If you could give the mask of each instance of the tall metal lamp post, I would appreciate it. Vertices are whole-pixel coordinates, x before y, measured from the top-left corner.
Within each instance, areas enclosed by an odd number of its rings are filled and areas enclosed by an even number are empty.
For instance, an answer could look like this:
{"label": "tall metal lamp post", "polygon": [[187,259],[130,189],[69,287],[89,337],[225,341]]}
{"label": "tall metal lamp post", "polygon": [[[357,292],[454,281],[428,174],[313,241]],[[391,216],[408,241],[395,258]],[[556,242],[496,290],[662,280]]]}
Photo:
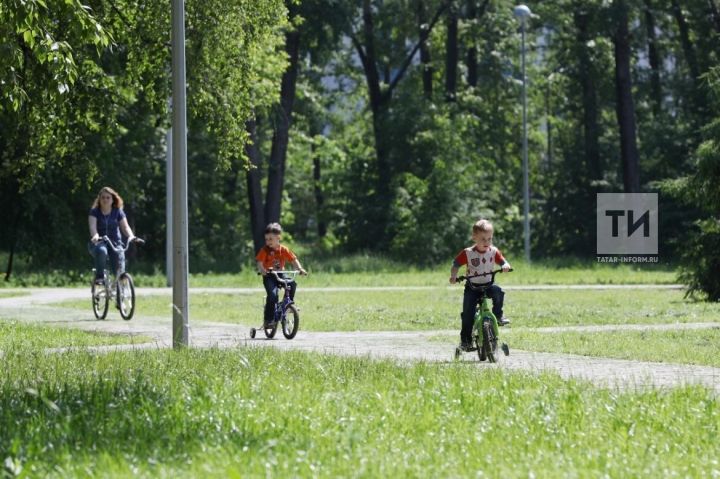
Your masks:
{"label": "tall metal lamp post", "polygon": [[526,22],[532,15],[531,11],[526,5],[522,4],[514,7],[514,15],[520,20],[521,26],[521,42],[522,46],[521,51],[522,79],[522,107],[523,141],[522,162],[523,172],[524,226],[524,244],[525,260],[529,263],[531,259],[530,252],[530,232],[529,209],[529,182],[528,151],[527,128],[527,97],[525,55],[525,28]]}
{"label": "tall metal lamp post", "polygon": [[172,0],[172,157],[172,197],[173,269],[173,347],[177,349],[189,346],[188,259],[188,217],[187,194],[186,89],[184,8],[184,0]]}

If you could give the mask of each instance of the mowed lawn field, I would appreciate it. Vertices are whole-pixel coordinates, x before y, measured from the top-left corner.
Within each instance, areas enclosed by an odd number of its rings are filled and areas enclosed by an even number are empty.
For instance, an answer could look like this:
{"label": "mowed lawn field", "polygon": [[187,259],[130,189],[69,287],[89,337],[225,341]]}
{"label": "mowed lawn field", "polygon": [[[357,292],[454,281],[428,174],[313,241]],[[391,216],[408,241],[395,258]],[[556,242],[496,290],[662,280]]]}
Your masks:
{"label": "mowed lawn field", "polygon": [[[24,325],[10,323],[0,330],[0,348],[5,366],[0,373],[0,451],[6,476],[124,477],[557,477],[711,477],[719,475],[720,402],[713,392],[698,387],[626,392],[599,388],[585,382],[564,380],[555,374],[512,372],[470,363],[413,363],[353,358],[252,347],[223,350],[149,351],[98,353],[80,348],[58,353],[45,348],[78,344],[80,337],[53,337],[53,328],[41,327],[29,333]],[[717,322],[719,305],[690,301],[679,290],[507,290],[506,309],[514,325],[502,331],[515,348],[598,355],[618,351],[657,353],[657,360],[717,365],[717,329],[675,330],[673,324]],[[385,290],[320,290],[309,279],[297,296],[304,330],[442,330],[437,340],[455,341],[463,288],[448,286],[442,275],[435,284],[386,284]],[[257,324],[264,295],[258,291],[241,294],[193,293],[190,306],[194,320]],[[549,331],[535,328],[591,326],[623,327],[627,325],[661,325],[666,331]],[[169,297],[139,296],[138,315],[170,315]],[[694,344],[699,360],[678,350],[681,344]],[[7,340],[29,334],[44,340]],[[358,286],[371,286],[362,275],[358,275]],[[64,305],[88,309],[86,301]],[[346,281],[328,282],[337,287]]]}
{"label": "mowed lawn field", "polygon": [[[720,366],[720,304],[689,300],[680,289],[599,289],[513,290],[511,284],[506,291],[506,315],[512,319],[512,326],[501,331],[511,348],[532,351],[557,352],[616,358]],[[331,291],[316,287],[299,290],[296,300],[300,308],[301,331],[402,331],[459,330],[463,287],[434,287],[387,287],[369,290],[362,287],[339,287]],[[264,292],[246,292],[240,293],[195,293],[191,295],[191,313],[193,320],[223,322],[253,326],[260,325]],[[171,296],[141,296],[138,301],[138,313],[153,316],[171,316]],[[437,340],[454,344],[457,340],[457,332],[437,336]],[[87,310],[87,301],[63,302],[63,306]],[[572,331],[586,326],[608,326],[606,331]],[[622,329],[628,326],[663,328],[659,330],[631,331]],[[697,330],[689,330],[685,327],[696,323],[714,323]],[[556,328],[547,332],[541,328]]]}

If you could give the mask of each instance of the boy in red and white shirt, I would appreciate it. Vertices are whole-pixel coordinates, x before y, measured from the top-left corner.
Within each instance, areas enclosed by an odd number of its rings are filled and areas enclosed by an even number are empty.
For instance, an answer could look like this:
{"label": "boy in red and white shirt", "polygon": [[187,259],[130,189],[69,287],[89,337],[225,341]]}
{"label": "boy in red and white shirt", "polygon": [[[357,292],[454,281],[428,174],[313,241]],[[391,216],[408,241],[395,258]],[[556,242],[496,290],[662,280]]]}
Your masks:
{"label": "boy in red and white shirt", "polygon": [[[301,275],[308,275],[296,255],[288,248],[280,244],[282,231],[280,224],[276,223],[272,223],[266,226],[264,237],[265,239],[265,244],[256,255],[257,268],[259,273],[263,276],[263,283],[267,293],[264,314],[264,327],[273,327],[274,306],[278,301],[278,282],[273,275],[267,273],[270,270],[280,271],[284,270],[286,261],[291,263]],[[296,283],[293,282],[288,285],[289,289],[290,298],[293,299],[296,291]]]}
{"label": "boy in red and white shirt", "polygon": [[[511,269],[510,263],[504,258],[500,250],[492,245],[493,233],[493,224],[486,220],[480,220],[473,225],[472,238],[475,244],[461,251],[454,260],[451,269],[449,282],[453,284],[457,282],[457,274],[460,266],[465,265],[467,269],[466,275],[475,286],[491,282],[491,275],[479,276],[493,271],[496,267],[501,267],[504,273]],[[472,329],[480,292],[472,289],[466,284],[463,300],[462,325],[460,334],[461,338],[461,348],[468,350],[472,348]],[[506,325],[510,321],[503,317],[503,308],[504,292],[498,285],[492,284],[486,291],[493,304],[493,313],[496,317],[499,325]]]}

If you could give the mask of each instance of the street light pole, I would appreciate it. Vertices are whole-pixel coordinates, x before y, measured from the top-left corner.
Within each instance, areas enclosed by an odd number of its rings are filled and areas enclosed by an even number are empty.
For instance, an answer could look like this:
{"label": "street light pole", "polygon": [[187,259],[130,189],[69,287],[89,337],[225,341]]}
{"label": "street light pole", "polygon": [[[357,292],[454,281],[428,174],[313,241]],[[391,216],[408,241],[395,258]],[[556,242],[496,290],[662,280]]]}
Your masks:
{"label": "street light pole", "polygon": [[530,232],[529,209],[529,177],[528,154],[527,125],[527,99],[525,49],[525,25],[526,21],[532,14],[529,8],[525,5],[519,5],[514,8],[514,15],[520,19],[521,25],[521,58],[522,80],[522,123],[523,135],[522,154],[523,180],[524,242],[525,261],[529,263],[531,261],[530,248]]}
{"label": "street light pole", "polygon": [[172,200],[173,266],[173,347],[177,349],[188,346],[189,340],[188,264],[188,219],[187,196],[187,147],[185,46],[184,0],[172,0],[172,152]]}

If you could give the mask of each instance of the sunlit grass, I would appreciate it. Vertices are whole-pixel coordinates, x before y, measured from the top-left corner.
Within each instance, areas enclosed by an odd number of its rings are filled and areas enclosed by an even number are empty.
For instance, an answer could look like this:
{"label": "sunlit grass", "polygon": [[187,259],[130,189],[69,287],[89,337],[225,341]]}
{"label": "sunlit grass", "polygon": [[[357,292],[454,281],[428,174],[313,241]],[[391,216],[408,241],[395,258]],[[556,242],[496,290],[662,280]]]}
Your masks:
{"label": "sunlit grass", "polygon": [[635,360],[705,365],[720,367],[720,323],[717,328],[695,330],[653,331],[613,331],[588,333],[582,332],[543,333],[525,331],[510,331],[506,337],[515,348],[528,350],[578,354],[583,355]]}
{"label": "sunlit grass", "polygon": [[[553,262],[540,262],[527,265],[520,260],[513,261],[514,271],[501,277],[503,284],[669,284],[677,283],[677,272],[673,269],[657,265],[644,265],[640,266],[599,264],[593,263],[569,264],[559,261],[553,266]],[[333,270],[323,269],[315,271],[311,263],[305,265],[310,272],[309,276],[300,279],[300,284],[310,287],[345,286],[434,286],[447,284],[451,260],[446,265],[430,269],[420,269],[406,266],[401,268],[392,263],[386,268],[374,263],[365,270],[358,270],[354,268]],[[252,271],[245,271],[236,275],[192,275],[189,280],[190,286],[203,287],[257,287],[262,285],[259,277]]]}
{"label": "sunlit grass", "polygon": [[139,343],[148,342],[152,338],[137,335],[115,334],[90,332],[61,327],[51,327],[43,325],[30,324],[4,319],[0,323],[0,352],[15,349],[40,350],[46,348],[71,347],[82,347]]}
{"label": "sunlit grass", "polygon": [[[505,328],[501,330],[501,338],[514,350],[557,353],[640,361],[687,364],[720,367],[720,323],[717,328],[637,331],[627,330],[595,331],[591,332],[579,331],[535,331],[522,328],[517,329]],[[451,343],[456,341],[457,335],[444,334],[431,337],[431,341]]]}
{"label": "sunlit grass", "polygon": [[[684,299],[683,291],[676,290],[625,290],[553,290],[533,291],[507,290],[505,300],[505,314],[512,319],[514,326],[538,327],[563,325],[644,324],[687,322],[720,322],[720,303],[697,302]],[[459,317],[462,307],[462,287],[442,287],[428,289],[323,291],[299,288],[296,298],[301,317],[301,329],[318,331],[423,330],[459,328]],[[224,322],[254,325],[261,321],[264,291],[237,294],[195,293],[190,296],[191,315],[195,320]],[[137,302],[137,315],[166,316],[171,312],[171,296],[140,296]],[[74,301],[61,304],[68,307],[87,309],[86,301]]]}
{"label": "sunlit grass", "polygon": [[472,364],[401,364],[396,362],[277,351],[272,348],[243,348],[236,350],[198,350],[119,353],[13,354],[0,373],[0,451],[6,474],[23,473],[28,476],[101,477],[479,477],[709,477],[717,467],[717,438],[720,431],[720,407],[710,391],[699,388],[683,388],[665,392],[612,392],[550,374],[513,373]]}
{"label": "sunlit grass", "polygon": [[[606,264],[594,262],[593,257],[583,261],[563,258],[536,260],[526,265],[522,259],[509,257],[516,271],[502,277],[504,284],[668,284],[677,282],[677,270],[674,266],[661,264]],[[446,283],[452,258],[445,264],[423,268],[390,260],[381,256],[355,254],[344,256],[336,256],[315,261],[311,258],[302,262],[311,275],[301,281],[307,286],[430,286]],[[85,270],[55,270],[44,272],[21,271],[14,274],[9,281],[0,283],[0,287],[59,286],[89,286],[91,279],[90,264]],[[234,274],[220,273],[192,273],[189,278],[190,285],[197,287],[254,287],[261,284],[252,265]],[[168,279],[160,273],[147,274],[133,268],[131,262],[127,268],[133,275],[138,285],[145,287],[165,287]]]}
{"label": "sunlit grass", "polygon": [[25,296],[29,294],[29,292],[21,291],[6,291],[0,290],[0,298],[5,298],[16,297]]}

